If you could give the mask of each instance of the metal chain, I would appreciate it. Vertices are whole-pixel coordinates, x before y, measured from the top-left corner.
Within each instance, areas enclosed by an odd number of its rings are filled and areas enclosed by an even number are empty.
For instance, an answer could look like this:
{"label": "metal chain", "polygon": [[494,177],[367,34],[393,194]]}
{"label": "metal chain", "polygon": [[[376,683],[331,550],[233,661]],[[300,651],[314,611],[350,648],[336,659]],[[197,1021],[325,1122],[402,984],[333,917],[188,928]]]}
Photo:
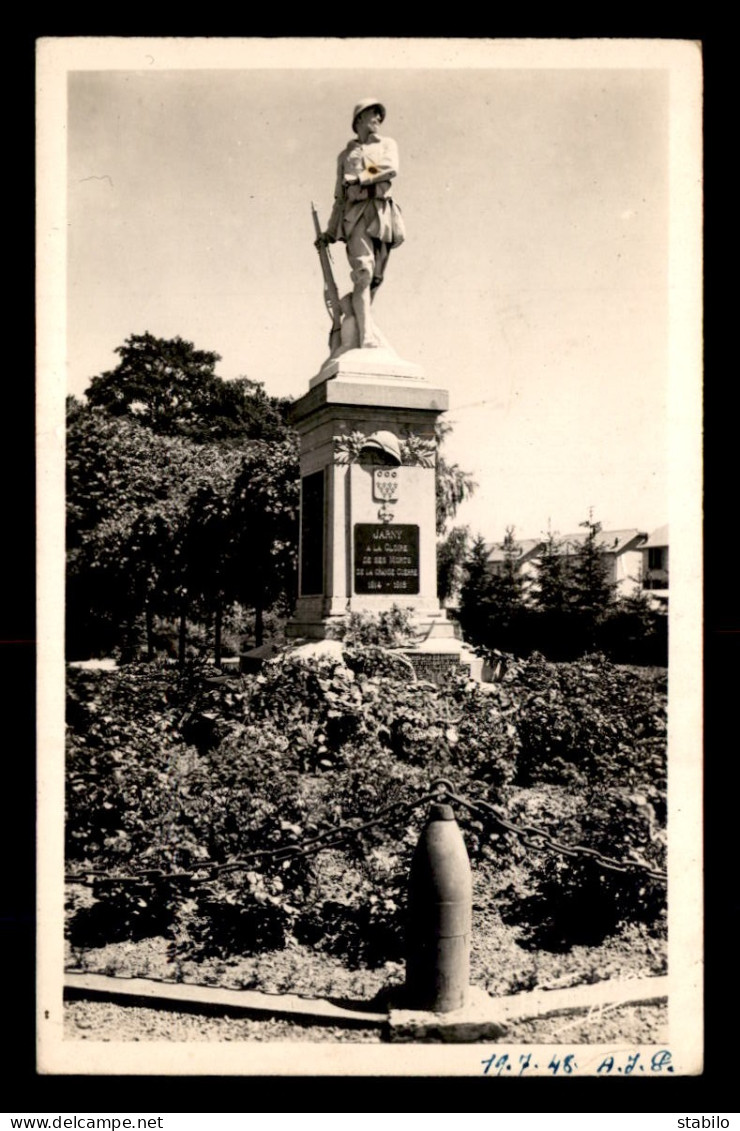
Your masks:
{"label": "metal chain", "polygon": [[405,816],[421,805],[439,799],[437,793],[429,792],[410,802],[394,802],[380,809],[370,820],[357,824],[346,822],[335,826],[311,838],[270,849],[255,850],[235,860],[225,862],[203,861],[191,869],[168,873],[160,869],[140,869],[130,874],[113,874],[101,869],[82,869],[78,872],[65,874],[65,882],[85,884],[93,883],[111,885],[127,883],[150,883],[154,881],[192,881],[197,874],[205,872],[215,875],[232,871],[244,870],[260,860],[271,859],[276,862],[304,857],[338,846],[351,837],[359,835],[385,823],[397,823]]}
{"label": "metal chain", "polygon": [[309,856],[324,850],[337,847],[350,838],[386,823],[396,823],[421,805],[432,801],[439,802],[446,800],[485,819],[492,820],[501,828],[517,836],[525,847],[541,850],[546,848],[568,857],[586,857],[607,870],[624,874],[637,871],[663,883],[667,882],[667,874],[637,861],[619,861],[605,856],[596,849],[581,845],[566,845],[554,838],[545,830],[533,824],[518,825],[509,820],[492,805],[484,800],[470,800],[455,793],[450,780],[440,778],[432,782],[431,791],[410,802],[395,802],[379,810],[370,820],[357,824],[345,822],[307,839],[271,849],[254,850],[235,860],[222,863],[211,861],[200,862],[193,869],[167,873],[160,869],[141,869],[131,874],[112,874],[102,869],[82,869],[78,872],[65,874],[65,883],[116,885],[126,883],[178,882],[193,881],[196,875],[204,873],[214,875],[247,869],[253,863],[270,859],[275,863]]}
{"label": "metal chain", "polygon": [[618,861],[605,856],[597,850],[581,845],[566,845],[552,837],[546,830],[532,824],[517,825],[507,819],[491,804],[483,800],[471,801],[455,793],[447,779],[438,779],[432,783],[432,789],[442,787],[438,800],[443,796],[453,803],[484,817],[492,818],[501,828],[516,835],[525,846],[536,850],[547,848],[569,857],[588,857],[605,869],[623,874],[638,871],[663,883],[667,883],[667,874],[637,861]]}

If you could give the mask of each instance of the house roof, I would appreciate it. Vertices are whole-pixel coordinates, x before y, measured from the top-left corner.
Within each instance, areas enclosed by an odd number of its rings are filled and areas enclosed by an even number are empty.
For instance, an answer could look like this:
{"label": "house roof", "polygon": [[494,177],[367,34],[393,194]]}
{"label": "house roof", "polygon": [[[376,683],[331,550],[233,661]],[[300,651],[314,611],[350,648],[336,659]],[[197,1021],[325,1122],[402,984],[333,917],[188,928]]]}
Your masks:
{"label": "house roof", "polygon": [[[619,554],[632,549],[641,548],[648,535],[634,528],[607,531],[601,530],[596,537],[596,545],[604,552]],[[577,549],[586,541],[588,534],[585,529],[576,533],[566,534],[560,541],[565,544],[566,549]]]}
{"label": "house roof", "polygon": [[[517,561],[523,561],[534,554],[538,552],[543,543],[542,539],[522,539],[514,541],[514,545],[517,551]],[[488,560],[492,562],[505,561],[506,553],[503,542],[486,544],[486,548],[488,552]]]}
{"label": "house roof", "polygon": [[667,523],[653,531],[641,548],[645,549],[663,547],[668,547],[669,543],[669,527]]}
{"label": "house roof", "polygon": [[[617,555],[633,549],[641,548],[648,535],[634,528],[620,530],[600,531],[596,538],[596,545],[604,552],[609,552]],[[520,563],[538,555],[545,544],[545,539],[523,539],[513,541],[518,552],[516,560]],[[583,530],[556,538],[556,546],[560,546],[563,553],[572,553],[577,551],[587,538],[587,531]],[[504,543],[487,544],[489,562],[499,562],[505,560],[505,552]]]}

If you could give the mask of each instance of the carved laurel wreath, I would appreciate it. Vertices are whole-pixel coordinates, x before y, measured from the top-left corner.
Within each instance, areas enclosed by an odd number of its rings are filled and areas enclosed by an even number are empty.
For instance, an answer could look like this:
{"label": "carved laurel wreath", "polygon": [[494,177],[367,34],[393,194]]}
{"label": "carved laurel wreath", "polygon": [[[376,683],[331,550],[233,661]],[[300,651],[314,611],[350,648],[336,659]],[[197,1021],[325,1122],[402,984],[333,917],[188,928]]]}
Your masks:
{"label": "carved laurel wreath", "polygon": [[[435,468],[437,444],[435,440],[424,438],[412,432],[407,432],[404,437],[399,438],[399,447],[401,455],[402,465]],[[334,464],[345,465],[358,462],[362,451],[369,437],[364,433],[358,430],[334,438]]]}

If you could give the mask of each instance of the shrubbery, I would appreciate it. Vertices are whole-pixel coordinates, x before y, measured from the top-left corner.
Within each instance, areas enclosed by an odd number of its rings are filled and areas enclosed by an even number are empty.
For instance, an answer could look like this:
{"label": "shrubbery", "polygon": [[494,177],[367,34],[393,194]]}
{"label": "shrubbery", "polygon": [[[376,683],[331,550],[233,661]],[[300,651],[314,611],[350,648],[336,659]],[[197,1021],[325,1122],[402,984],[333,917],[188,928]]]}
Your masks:
{"label": "shrubbery", "polygon": [[[521,945],[565,951],[575,944],[600,943],[618,924],[644,922],[656,935],[665,931],[665,886],[642,870],[613,871],[589,856],[570,856],[512,843],[510,834],[507,847],[523,865],[515,871],[513,880],[501,891],[499,904],[504,921],[519,926]],[[666,853],[665,829],[658,823],[656,810],[646,796],[613,786],[592,789],[586,798],[577,798],[569,813],[550,793],[521,795],[511,806],[511,817],[518,825],[533,824],[561,843],[585,845],[612,860],[637,863],[658,871],[665,869]],[[560,809],[559,818],[554,821],[552,808]]]}
{"label": "shrubbery", "polygon": [[522,749],[517,765],[518,784],[541,782],[570,782],[586,788],[590,783],[665,787],[664,744],[666,734],[665,677],[661,674],[648,679],[633,669],[618,669],[599,654],[571,664],[551,664],[537,654],[518,668],[518,728]]}
{"label": "shrubbery", "polygon": [[534,576],[525,576],[521,568],[522,544],[515,541],[513,527],[507,528],[505,540],[493,549],[480,535],[468,546],[469,539],[463,530],[441,556],[440,565],[449,572],[451,552],[458,551],[455,566],[461,576],[458,616],[467,640],[480,648],[494,648],[526,658],[538,651],[551,660],[569,662],[595,652],[604,652],[614,663],[668,665],[668,618],[652,606],[647,593],[637,587],[630,596],[618,595],[616,582],[610,580],[601,525],[590,518],[581,524],[588,533],[568,544],[551,534],[541,542],[534,563]]}
{"label": "shrubbery", "polygon": [[[652,867],[663,868],[665,809],[665,685],[650,673],[619,670],[598,656],[568,666],[510,659],[501,681],[485,688],[460,674],[441,687],[415,680],[403,660],[382,646],[346,645],[341,655],[309,660],[294,652],[281,655],[255,676],[227,678],[208,666],[132,665],[114,673],[69,672],[67,846],[69,865],[125,873],[142,868],[189,872],[206,860],[222,864],[246,858],[241,869],[212,872],[193,882],[151,875],[148,882],[95,888],[98,902],[72,916],[71,938],[75,945],[94,945],[105,939],[168,933],[174,954],[196,956],[280,947],[289,935],[363,963],[376,964],[403,955],[406,875],[425,809],[404,810],[325,852],[285,859],[257,853],[308,840],[345,822],[364,822],[391,804],[411,804],[442,776],[464,797],[486,799],[519,823],[534,821],[561,841],[589,845],[618,860],[632,854]],[[522,939],[560,948],[582,939],[586,919],[593,938],[633,919],[659,926],[664,891],[639,873],[608,873],[587,861],[537,851],[483,818],[458,813],[475,867],[485,870],[504,914],[520,925]]]}

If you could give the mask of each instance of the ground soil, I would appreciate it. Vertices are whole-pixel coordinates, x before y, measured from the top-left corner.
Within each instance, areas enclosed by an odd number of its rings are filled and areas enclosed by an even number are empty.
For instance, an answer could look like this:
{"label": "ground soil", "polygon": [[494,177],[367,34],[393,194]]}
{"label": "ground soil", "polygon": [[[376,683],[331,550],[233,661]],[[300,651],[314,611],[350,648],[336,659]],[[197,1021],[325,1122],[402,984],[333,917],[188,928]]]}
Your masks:
{"label": "ground soil", "polygon": [[[350,1005],[371,1002],[384,988],[404,983],[404,965],[392,962],[375,969],[349,969],[339,959],[289,940],[284,949],[223,959],[171,960],[167,939],[154,938],[77,951],[67,947],[67,969],[127,978],[140,977],[236,989],[253,989],[276,995],[287,993],[326,998]],[[613,978],[622,980],[665,973],[664,947],[632,927],[594,947],[573,947],[566,955],[524,950],[517,944],[515,932],[501,923],[495,912],[481,903],[485,893],[478,893],[471,953],[471,983],[497,996],[534,989],[556,989]],[[381,1034],[377,1028],[359,1029],[304,1025],[285,1020],[250,1020],[79,1000],[65,1004],[65,1035],[67,1039],[115,1041],[305,1041],[380,1042]],[[639,1005],[513,1022],[503,1040],[520,1043],[605,1043],[616,1041],[641,1044],[665,1042],[667,1035],[666,1008],[658,1005]]]}
{"label": "ground soil", "polygon": [[[280,1019],[264,1020],[195,1014],[95,1001],[73,1001],[65,1004],[65,1038],[94,1041],[207,1041],[260,1042],[277,1041],[378,1043],[382,1040],[379,1028],[352,1029],[329,1026],[303,1025]],[[640,1005],[593,1013],[535,1019],[512,1024],[499,1042],[522,1044],[598,1044],[614,1042],[638,1045],[666,1042],[666,1008],[660,1005]],[[496,1043],[487,1038],[485,1044]]]}

